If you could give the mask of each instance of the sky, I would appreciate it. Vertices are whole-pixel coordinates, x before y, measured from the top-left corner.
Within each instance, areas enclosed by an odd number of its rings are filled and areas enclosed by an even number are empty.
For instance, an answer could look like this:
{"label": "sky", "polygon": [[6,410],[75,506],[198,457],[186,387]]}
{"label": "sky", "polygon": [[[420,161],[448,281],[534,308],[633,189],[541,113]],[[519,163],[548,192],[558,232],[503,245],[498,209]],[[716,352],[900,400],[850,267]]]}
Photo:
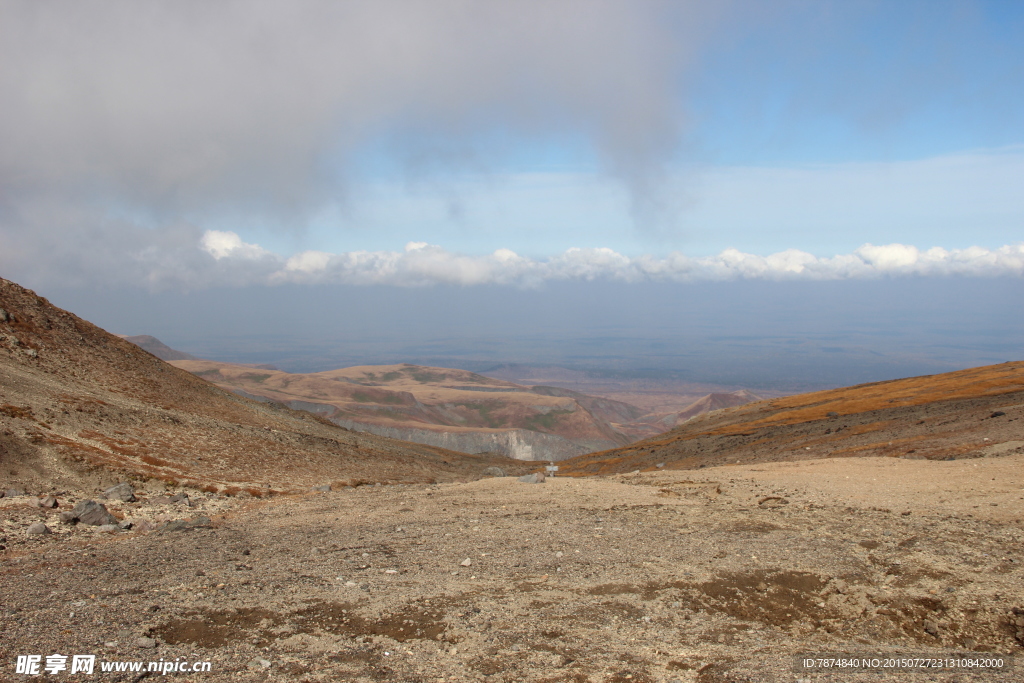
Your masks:
{"label": "sky", "polygon": [[[804,309],[822,283],[834,283],[852,303],[881,281],[892,291],[994,290],[1017,296],[1024,269],[1024,4],[1016,2],[725,0],[718,2],[635,0],[288,2],[39,2],[0,0],[0,273],[115,331],[142,334],[161,324],[145,312],[186,300],[253,311],[282,296],[322,301],[322,315],[357,315],[330,309],[331,301],[369,296],[382,304],[354,322],[368,329],[389,305],[414,298],[422,310],[442,312],[457,299],[468,321],[482,292],[517,309],[540,293],[579,308],[588,297],[672,303],[699,291],[709,310],[743,328],[740,297],[762,288],[780,292],[768,314]],[[199,346],[230,338],[234,330],[215,318],[200,324],[185,317],[164,333]],[[1005,330],[993,319],[988,336],[954,359],[930,356],[938,368],[987,359],[981,345],[1006,343]],[[657,305],[622,334],[685,343],[660,324]],[[602,326],[596,312],[558,338],[584,347]],[[904,335],[904,347],[934,348],[950,341],[928,326]],[[290,326],[296,344],[321,326],[312,313]],[[423,347],[399,352],[420,356],[445,329],[419,326]],[[547,337],[538,337],[511,355],[530,361]],[[149,302],[131,319],[117,302],[140,297]],[[957,320],[968,311],[950,306],[933,315]],[[686,339],[711,339],[695,321]],[[321,349],[343,343],[326,333]]]}

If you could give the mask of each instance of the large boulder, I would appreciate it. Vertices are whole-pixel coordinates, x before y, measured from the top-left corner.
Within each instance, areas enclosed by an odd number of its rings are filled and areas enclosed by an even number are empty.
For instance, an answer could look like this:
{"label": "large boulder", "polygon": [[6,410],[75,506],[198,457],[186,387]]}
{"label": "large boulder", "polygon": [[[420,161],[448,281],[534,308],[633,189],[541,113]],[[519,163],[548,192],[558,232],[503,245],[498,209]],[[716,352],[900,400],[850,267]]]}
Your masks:
{"label": "large boulder", "polygon": [[61,513],[60,520],[66,523],[80,523],[95,526],[100,526],[110,524],[117,525],[118,521],[106,508],[105,506],[92,500],[82,500],[70,511]]}

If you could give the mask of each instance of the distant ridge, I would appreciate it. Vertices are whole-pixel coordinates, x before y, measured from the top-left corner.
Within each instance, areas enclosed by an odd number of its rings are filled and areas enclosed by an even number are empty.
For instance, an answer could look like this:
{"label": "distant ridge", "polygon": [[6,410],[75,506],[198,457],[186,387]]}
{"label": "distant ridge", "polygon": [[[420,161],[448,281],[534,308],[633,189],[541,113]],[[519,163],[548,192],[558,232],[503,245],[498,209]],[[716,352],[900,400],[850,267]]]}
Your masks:
{"label": "distant ridge", "polygon": [[124,339],[138,346],[144,350],[165,361],[180,360],[199,360],[196,356],[171,348],[153,336],[149,335],[136,335],[132,336],[118,335]]}
{"label": "distant ridge", "polygon": [[760,397],[746,390],[740,390],[735,392],[725,393],[721,392],[711,393],[694,402],[686,409],[676,414],[675,419],[676,425],[701,414],[722,409],[734,407],[761,400]]}

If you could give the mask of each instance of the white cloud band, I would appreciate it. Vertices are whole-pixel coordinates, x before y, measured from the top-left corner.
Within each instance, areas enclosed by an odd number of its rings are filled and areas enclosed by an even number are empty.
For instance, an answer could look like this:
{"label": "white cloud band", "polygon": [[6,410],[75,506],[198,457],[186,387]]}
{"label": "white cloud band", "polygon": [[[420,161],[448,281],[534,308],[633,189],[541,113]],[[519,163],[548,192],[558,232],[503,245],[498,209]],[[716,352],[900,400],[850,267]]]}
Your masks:
{"label": "white cloud band", "polygon": [[714,256],[692,258],[676,251],[663,258],[651,256],[628,257],[607,248],[573,248],[546,260],[533,260],[506,249],[478,256],[456,254],[423,242],[410,242],[403,251],[357,251],[334,254],[311,250],[286,258],[244,241],[232,231],[206,231],[199,247],[215,260],[214,266],[249,264],[251,283],[330,283],[364,285],[420,286],[447,284],[467,286],[493,284],[531,287],[547,281],[584,280],[687,282],[744,279],[779,280],[824,280],[857,279],[887,276],[967,276],[971,277],[1024,276],[1024,243],[991,249],[976,247],[949,250],[939,247],[923,250],[904,244],[875,245],[866,244],[851,253],[822,258],[793,248],[763,257],[729,248]]}

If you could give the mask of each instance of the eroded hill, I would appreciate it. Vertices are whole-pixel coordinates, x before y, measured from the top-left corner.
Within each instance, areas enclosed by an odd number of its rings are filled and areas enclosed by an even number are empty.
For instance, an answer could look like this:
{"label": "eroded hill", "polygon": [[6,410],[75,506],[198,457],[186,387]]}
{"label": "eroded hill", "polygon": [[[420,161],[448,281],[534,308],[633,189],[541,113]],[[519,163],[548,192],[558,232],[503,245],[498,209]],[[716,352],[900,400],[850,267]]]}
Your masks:
{"label": "eroded hill", "polygon": [[272,368],[195,359],[170,362],[233,392],[320,414],[333,422],[350,429],[472,453],[492,452],[521,460],[558,461],[573,456],[623,445],[663,432],[705,411],[756,401],[757,397],[746,391],[712,393],[687,404],[683,411],[650,412],[629,403],[554,386],[519,384],[463,370],[407,364],[351,367],[315,373],[288,373]]}
{"label": "eroded hill", "polygon": [[353,429],[472,453],[495,452],[522,460],[559,460],[575,455],[626,444],[635,439],[633,431],[645,436],[665,430],[637,421],[645,411],[626,403],[587,395],[554,387],[524,386],[462,370],[404,364],[381,366],[360,366],[307,374],[292,373],[210,361],[184,360],[171,363],[239,394],[268,399],[294,408],[316,412],[335,423]]}
{"label": "eroded hill", "polygon": [[122,478],[158,479],[213,491],[262,493],[288,490],[333,482],[444,481],[473,478],[489,465],[516,468],[517,464],[504,458],[475,456],[363,434],[352,433],[310,413],[246,399],[170,365],[132,344],[56,307],[34,293],[8,281],[0,280],[0,475],[7,487],[38,489],[65,484],[85,488]]}

